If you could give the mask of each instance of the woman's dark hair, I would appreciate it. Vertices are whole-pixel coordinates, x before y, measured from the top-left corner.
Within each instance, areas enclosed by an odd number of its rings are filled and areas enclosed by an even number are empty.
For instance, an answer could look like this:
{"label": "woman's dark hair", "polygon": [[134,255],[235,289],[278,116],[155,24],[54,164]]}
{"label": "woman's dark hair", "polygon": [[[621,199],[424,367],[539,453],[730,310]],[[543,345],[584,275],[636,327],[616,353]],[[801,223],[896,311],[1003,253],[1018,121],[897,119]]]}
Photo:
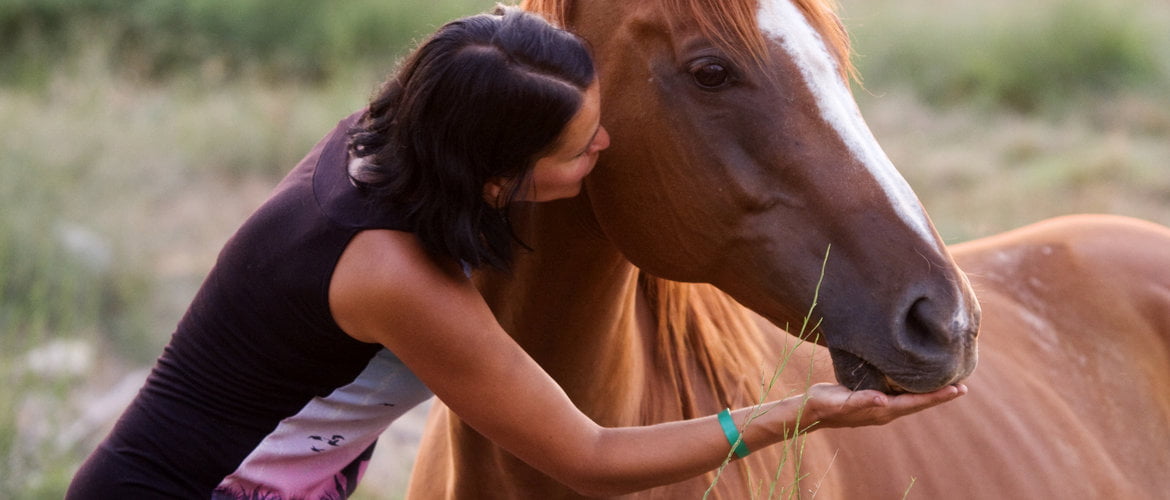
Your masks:
{"label": "woman's dark hair", "polygon": [[[553,26],[538,16],[514,8],[498,7],[494,12],[449,22],[416,49],[372,101],[364,118],[350,132],[350,153],[364,161],[350,177],[379,203],[402,213],[430,255],[452,257],[476,268],[487,264],[498,269],[510,268],[514,235],[505,212],[527,182],[537,159],[553,150],[560,135],[582,105],[584,92],[596,77],[593,62],[584,40]],[[507,187],[493,205],[484,199],[484,184],[493,179],[507,180]]]}

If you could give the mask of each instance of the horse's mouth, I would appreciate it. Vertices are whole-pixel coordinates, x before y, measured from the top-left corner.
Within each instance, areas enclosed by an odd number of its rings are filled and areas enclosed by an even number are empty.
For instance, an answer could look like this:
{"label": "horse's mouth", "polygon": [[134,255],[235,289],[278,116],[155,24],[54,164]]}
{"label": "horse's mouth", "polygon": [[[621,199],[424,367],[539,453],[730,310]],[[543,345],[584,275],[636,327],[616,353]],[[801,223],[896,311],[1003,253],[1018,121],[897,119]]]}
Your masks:
{"label": "horse's mouth", "polygon": [[887,375],[884,378],[884,382],[890,390],[884,391],[885,392],[893,394],[907,393],[909,391],[902,387],[894,381]]}
{"label": "horse's mouth", "polygon": [[913,393],[926,393],[934,391],[968,376],[973,369],[973,365],[963,371],[950,371],[945,367],[935,370],[919,367],[917,371],[913,370],[888,373],[876,365],[857,355],[841,349],[829,348],[836,376],[840,384],[853,390],[875,390],[890,394]]}
{"label": "horse's mouth", "polygon": [[876,390],[890,394],[895,394],[911,392],[898,383],[873,364],[854,354],[840,349],[830,348],[830,352],[836,376],[840,384],[852,390]]}

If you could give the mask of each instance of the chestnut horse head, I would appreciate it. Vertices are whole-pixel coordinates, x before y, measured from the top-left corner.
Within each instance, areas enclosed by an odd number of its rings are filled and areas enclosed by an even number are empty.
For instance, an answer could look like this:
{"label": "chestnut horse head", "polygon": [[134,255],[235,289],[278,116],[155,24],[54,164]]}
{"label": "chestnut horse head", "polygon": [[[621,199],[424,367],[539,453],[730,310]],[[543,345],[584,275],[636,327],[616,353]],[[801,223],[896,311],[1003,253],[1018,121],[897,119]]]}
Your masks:
{"label": "chestnut horse head", "polygon": [[821,0],[669,0],[633,2],[621,0],[529,0],[522,6],[552,18],[591,41],[603,90],[603,123],[614,138],[583,190],[599,227],[625,257],[645,272],[668,280],[711,283],[780,327],[802,323],[819,284],[820,293],[815,315],[821,317],[818,341],[830,348],[837,379],[848,387],[927,392],[966,377],[975,367],[979,307],[965,275],[958,269],[911,188],[892,165],[863,120],[849,89],[848,41],[830,5]]}

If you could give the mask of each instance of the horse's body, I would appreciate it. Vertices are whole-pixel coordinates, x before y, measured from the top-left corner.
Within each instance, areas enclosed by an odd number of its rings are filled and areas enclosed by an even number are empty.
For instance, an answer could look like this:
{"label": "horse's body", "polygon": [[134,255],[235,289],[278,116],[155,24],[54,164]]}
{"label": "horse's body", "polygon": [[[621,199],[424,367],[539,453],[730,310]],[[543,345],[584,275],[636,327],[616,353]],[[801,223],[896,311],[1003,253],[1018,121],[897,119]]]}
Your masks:
{"label": "horse's body", "polygon": [[1050,220],[998,236],[958,245],[951,249],[962,268],[968,272],[983,305],[984,317],[980,338],[980,366],[968,381],[972,393],[956,402],[876,428],[829,431],[809,438],[830,440],[840,453],[829,476],[837,479],[828,496],[846,498],[900,498],[910,477],[917,477],[913,498],[1163,498],[1170,490],[1170,326],[1170,229],[1121,217],[1073,216]]}
{"label": "horse's body", "polygon": [[[847,48],[833,13],[821,2],[672,0],[639,2],[593,0],[579,3],[530,1],[525,6],[563,21],[594,45],[602,82],[605,125],[615,139],[578,198],[531,207],[515,219],[518,235],[536,251],[521,254],[511,275],[481,274],[477,283],[507,331],[559,382],[578,406],[603,426],[637,425],[706,415],[757,401],[761,383],[796,340],[780,328],[798,329],[820,283],[821,347],[806,343],[797,348],[770,399],[802,391],[810,381],[838,380],[849,386],[928,391],[963,378],[974,368],[979,309],[969,285],[911,193],[865,128],[843,83]],[[807,475],[799,487],[829,497],[899,498],[914,476],[914,491],[957,497],[996,493],[1018,497],[1056,492],[1168,492],[1166,447],[1137,445],[1170,442],[1170,399],[1162,389],[1170,376],[1170,255],[1170,231],[1113,220],[1062,224],[961,246],[954,251],[980,292],[987,318],[982,335],[983,366],[970,381],[972,393],[958,401],[882,428],[813,433],[798,454],[776,445],[730,466],[719,480],[718,497],[746,498],[785,461],[779,488],[791,484],[796,460]],[[575,495],[496,447],[436,404],[415,469],[410,495],[421,498],[553,498]],[[656,498],[697,498],[712,480],[710,475],[645,493]],[[1110,247],[1119,239],[1142,239],[1141,251]],[[819,276],[823,257],[831,244],[824,279]]]}

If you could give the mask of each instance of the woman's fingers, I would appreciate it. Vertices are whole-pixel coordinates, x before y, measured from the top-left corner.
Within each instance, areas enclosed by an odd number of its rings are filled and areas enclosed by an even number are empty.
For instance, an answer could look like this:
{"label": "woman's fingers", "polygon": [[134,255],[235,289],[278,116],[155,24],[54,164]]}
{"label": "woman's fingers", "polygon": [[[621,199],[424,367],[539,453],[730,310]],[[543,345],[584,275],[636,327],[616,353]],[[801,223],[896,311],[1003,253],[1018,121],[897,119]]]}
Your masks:
{"label": "woman's fingers", "polygon": [[823,427],[853,427],[884,424],[899,417],[921,411],[955,399],[967,393],[967,387],[962,384],[950,385],[930,393],[889,395],[874,390],[853,391],[838,385],[818,384],[810,387],[808,403]]}
{"label": "woman's fingers", "polygon": [[909,393],[890,396],[887,405],[889,409],[903,415],[920,411],[955,399],[967,393],[968,389],[964,384],[951,385],[930,393],[917,394]]}

